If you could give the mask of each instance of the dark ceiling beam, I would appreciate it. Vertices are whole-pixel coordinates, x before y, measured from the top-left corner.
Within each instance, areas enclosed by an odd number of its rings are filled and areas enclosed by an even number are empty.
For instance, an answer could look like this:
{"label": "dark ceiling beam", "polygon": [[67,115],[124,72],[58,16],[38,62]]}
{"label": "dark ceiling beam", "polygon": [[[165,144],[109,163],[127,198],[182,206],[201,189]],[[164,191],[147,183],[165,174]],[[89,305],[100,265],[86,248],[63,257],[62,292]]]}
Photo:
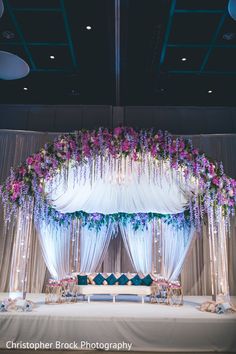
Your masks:
{"label": "dark ceiling beam", "polygon": [[15,12],[60,12],[63,11],[59,8],[30,8],[26,7],[28,8],[23,7],[19,8],[15,7],[11,9]]}
{"label": "dark ceiling beam", "polygon": [[210,55],[215,44],[221,29],[224,23],[225,19],[228,14],[228,8],[227,6],[223,13],[220,20],[218,25],[214,33],[210,44],[207,52],[204,58],[199,71],[201,73],[203,72],[208,61]]}
{"label": "dark ceiling beam", "polygon": [[224,9],[214,10],[215,9],[210,10],[212,9],[177,9],[176,8],[175,13],[198,13],[203,14],[201,13],[217,14],[221,14],[225,12]]}
{"label": "dark ceiling beam", "polygon": [[[208,48],[209,46],[209,44],[168,44],[167,47],[170,48]],[[212,44],[212,47],[215,48],[236,48],[236,44]]]}
{"label": "dark ceiling beam", "polygon": [[176,0],[172,0],[170,8],[168,21],[167,26],[163,43],[160,58],[160,66],[164,63],[166,52],[168,41],[171,29],[173,19],[175,11],[176,4]]}
{"label": "dark ceiling beam", "polygon": [[70,28],[69,23],[67,16],[65,7],[64,0],[60,0],[60,4],[62,11],[65,28],[68,42],[71,56],[74,68],[77,69],[78,69],[78,67],[75,52],[71,36]]}
{"label": "dark ceiling beam", "polygon": [[34,68],[36,69],[32,69],[31,72],[43,72],[47,73],[48,72],[53,72],[64,73],[62,72],[69,73],[75,73],[75,70],[71,68],[54,68],[56,69],[52,68]]}
{"label": "dark ceiling beam", "polygon": [[15,27],[17,33],[20,39],[22,45],[27,56],[28,57],[31,68],[32,69],[36,69],[36,66],[34,62],[33,58],[26,42],[23,34],[13,11],[8,1],[4,0],[4,5],[9,14],[10,17]]}
{"label": "dark ceiling beam", "polygon": [[[27,41],[25,42],[27,46],[68,46],[68,43],[66,42],[27,42]],[[3,41],[5,42],[0,42],[0,45],[14,45],[18,46],[23,44],[21,42]]]}
{"label": "dark ceiling beam", "polygon": [[121,71],[121,52],[120,33],[120,10],[121,12],[120,5],[120,0],[115,0],[115,102],[116,106],[120,106],[120,91]]}
{"label": "dark ceiling beam", "polygon": [[[236,75],[236,71],[223,71],[209,70],[205,70],[201,72],[201,74],[206,75]],[[199,75],[199,71],[197,69],[196,71],[192,70],[169,70],[168,73],[173,74],[177,74],[181,75],[185,74],[187,75],[191,74],[196,75],[194,74]]]}

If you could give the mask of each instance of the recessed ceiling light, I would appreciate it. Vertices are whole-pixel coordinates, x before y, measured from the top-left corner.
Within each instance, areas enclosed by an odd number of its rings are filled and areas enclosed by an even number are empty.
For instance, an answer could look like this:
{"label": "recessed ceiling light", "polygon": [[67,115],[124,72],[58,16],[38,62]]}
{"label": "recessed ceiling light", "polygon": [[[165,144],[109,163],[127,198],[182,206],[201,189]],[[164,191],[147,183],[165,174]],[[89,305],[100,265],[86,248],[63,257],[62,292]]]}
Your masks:
{"label": "recessed ceiling light", "polygon": [[88,30],[91,30],[92,28],[92,27],[88,25],[89,26],[86,26],[87,31]]}
{"label": "recessed ceiling light", "polygon": [[210,95],[213,91],[212,90],[208,90],[208,92]]}
{"label": "recessed ceiling light", "polygon": [[184,57],[180,59],[183,61],[186,61],[187,59],[188,58]]}
{"label": "recessed ceiling light", "polygon": [[24,91],[28,91],[28,88],[26,87],[23,88]]}
{"label": "recessed ceiling light", "polygon": [[53,59],[51,60],[55,59],[55,56],[54,55],[50,55],[50,59]]}

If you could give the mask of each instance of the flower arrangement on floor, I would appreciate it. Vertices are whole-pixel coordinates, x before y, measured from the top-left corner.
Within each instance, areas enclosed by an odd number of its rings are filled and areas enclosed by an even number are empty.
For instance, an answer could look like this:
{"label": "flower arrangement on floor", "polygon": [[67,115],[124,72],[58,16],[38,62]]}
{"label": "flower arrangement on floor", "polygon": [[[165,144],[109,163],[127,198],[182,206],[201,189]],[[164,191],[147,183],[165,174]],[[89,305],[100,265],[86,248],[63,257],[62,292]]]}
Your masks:
{"label": "flower arrangement on floor", "polygon": [[10,299],[12,298],[5,298],[0,304],[0,312],[9,312],[13,311],[24,312],[31,312],[35,305],[32,301],[20,298]]}
{"label": "flower arrangement on floor", "polygon": [[[167,132],[148,130],[135,131],[132,127],[118,127],[111,131],[105,128],[101,128],[92,131],[84,130],[62,135],[52,143],[48,143],[38,152],[28,157],[25,162],[16,169],[12,169],[10,175],[2,186],[0,192],[5,208],[6,220],[9,220],[19,206],[24,209],[34,209],[34,218],[39,220],[46,219],[51,219],[60,224],[66,224],[77,218],[81,219],[83,224],[98,228],[103,224],[113,220],[118,220],[124,222],[132,222],[134,228],[143,227],[151,218],[161,218],[168,223],[179,225],[190,222],[199,228],[206,213],[211,223],[219,214],[224,216],[227,222],[230,215],[234,213],[236,201],[236,181],[224,173],[222,163],[218,163],[208,158],[197,149],[192,146],[191,140],[180,137],[173,137]],[[58,173],[63,173],[66,180],[68,165],[83,166],[85,175],[90,175],[91,183],[104,173],[104,166],[108,163],[111,170],[121,160],[125,160],[132,170],[132,163],[138,162],[138,171],[140,175],[146,170],[150,178],[156,180],[159,171],[164,174],[165,166],[176,171],[182,180],[196,184],[197,188],[193,194],[187,211],[178,215],[165,215],[149,213],[142,213],[134,214],[120,213],[109,215],[94,213],[90,214],[80,211],[73,213],[61,213],[53,208],[48,200],[45,190],[45,183],[49,181]]]}
{"label": "flower arrangement on floor", "polygon": [[231,304],[226,302],[220,301],[209,301],[202,303],[199,309],[200,311],[205,312],[209,312],[218,314],[222,314],[227,313],[236,312],[236,308]]}

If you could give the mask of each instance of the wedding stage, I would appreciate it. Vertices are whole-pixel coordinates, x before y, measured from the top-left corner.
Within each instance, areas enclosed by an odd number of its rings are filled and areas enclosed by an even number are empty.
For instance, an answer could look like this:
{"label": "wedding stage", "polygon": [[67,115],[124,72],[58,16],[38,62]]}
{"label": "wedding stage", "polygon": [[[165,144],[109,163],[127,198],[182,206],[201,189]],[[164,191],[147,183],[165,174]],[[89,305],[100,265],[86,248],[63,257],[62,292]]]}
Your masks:
{"label": "wedding stage", "polygon": [[[130,296],[118,296],[119,299],[114,305],[109,297],[94,297],[90,304],[81,301],[77,303],[44,305],[45,294],[28,294],[27,298],[37,303],[37,307],[30,313],[14,312],[2,313],[0,317],[0,348],[6,348],[6,342],[11,341],[15,343],[24,342],[41,343],[54,343],[51,349],[55,349],[55,342],[59,340],[62,344],[75,342],[79,344],[85,341],[89,343],[106,343],[123,342],[132,344],[131,351],[177,351],[181,352],[210,351],[232,352],[236,351],[236,338],[235,334],[236,320],[236,314],[218,315],[200,311],[196,308],[203,302],[211,298],[207,297],[185,296],[184,301],[184,306],[177,307],[160,304],[151,304],[147,297],[145,304],[141,306],[138,298]],[[0,300],[7,294],[0,293]]]}
{"label": "wedding stage", "polygon": [[[235,328],[236,312],[231,292],[234,276],[234,267],[228,267],[234,259],[233,247],[229,247],[235,236],[232,232],[236,206],[236,180],[226,175],[222,163],[209,159],[193,145],[190,139],[172,136],[167,132],[148,130],[136,131],[132,128],[118,127],[112,131],[102,128],[91,131],[84,130],[60,136],[26,159],[25,163],[11,170],[0,190],[3,208],[2,238],[13,242],[7,252],[9,272],[4,272],[5,292],[0,294],[0,349],[29,349],[40,343],[39,349],[104,350],[106,344],[109,350],[117,350],[118,343],[123,351],[182,352],[236,352]],[[197,262],[204,255],[207,261],[195,281],[206,275],[208,292],[203,288],[194,294],[212,294],[212,297],[196,296],[184,296],[184,306],[171,306],[182,303],[184,279],[181,275],[185,260],[193,254],[192,249],[194,245],[202,245],[193,259]],[[112,263],[106,268],[104,261],[106,255],[115,256],[117,239],[122,240],[129,262],[122,273],[120,265]],[[20,306],[11,297],[14,292],[37,304],[34,308],[30,302],[19,299]],[[87,303],[81,295],[93,295]],[[195,270],[188,270],[189,277],[193,276]],[[42,272],[47,267],[50,277]],[[137,295],[143,295],[144,304]],[[178,296],[181,301],[174,301]],[[45,289],[47,295],[41,293]]]}

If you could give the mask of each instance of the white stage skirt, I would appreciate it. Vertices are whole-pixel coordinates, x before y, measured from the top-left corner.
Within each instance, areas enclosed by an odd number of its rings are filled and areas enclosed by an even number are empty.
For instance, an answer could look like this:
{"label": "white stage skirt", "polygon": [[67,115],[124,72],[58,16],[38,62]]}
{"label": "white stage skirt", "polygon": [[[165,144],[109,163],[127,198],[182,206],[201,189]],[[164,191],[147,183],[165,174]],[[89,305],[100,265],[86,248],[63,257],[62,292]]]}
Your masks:
{"label": "white stage skirt", "polygon": [[[58,340],[62,343],[69,343],[76,342],[80,348],[81,342],[96,343],[132,343],[131,351],[177,351],[182,352],[213,351],[236,352],[236,314],[229,314],[219,315],[199,311],[196,307],[203,302],[210,299],[210,297],[203,297],[185,296],[183,307],[173,307],[161,304],[151,304],[147,301],[143,306],[137,296],[118,296],[115,305],[111,301],[111,297],[102,295],[92,298],[90,305],[85,301],[72,304],[44,305],[44,295],[29,294],[28,299],[38,302],[38,306],[31,312],[26,313],[18,312],[0,313],[0,348],[6,348],[6,343],[10,341],[17,343],[21,342],[38,343],[52,343],[52,348],[56,349],[55,344]],[[2,300],[8,294],[0,294]]]}

